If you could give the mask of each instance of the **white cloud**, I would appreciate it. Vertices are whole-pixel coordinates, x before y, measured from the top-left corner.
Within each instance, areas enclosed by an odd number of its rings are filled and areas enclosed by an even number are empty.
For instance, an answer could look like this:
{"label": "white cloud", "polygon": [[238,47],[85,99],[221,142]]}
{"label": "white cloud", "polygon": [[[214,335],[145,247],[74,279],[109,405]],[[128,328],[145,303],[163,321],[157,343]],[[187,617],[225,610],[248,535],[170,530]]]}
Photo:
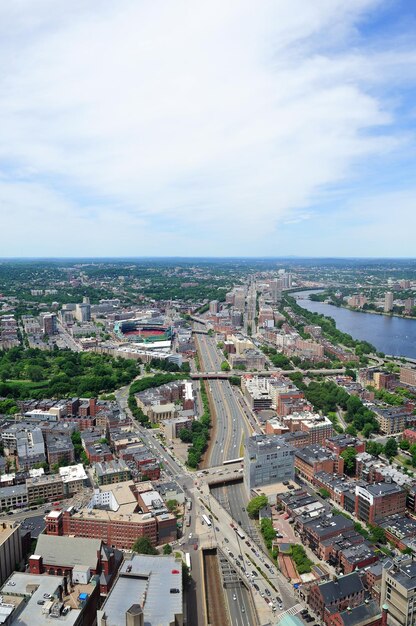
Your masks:
{"label": "white cloud", "polygon": [[[356,21],[380,3],[373,0],[297,0],[252,2],[248,0],[189,2],[184,0],[144,2],[124,0],[104,1],[22,0],[0,5],[0,172],[0,211],[11,232],[16,232],[22,246],[33,254],[38,250],[29,225],[36,228],[35,212],[46,217],[49,242],[58,237],[63,254],[101,254],[122,254],[205,253],[209,254],[244,253],[252,243],[254,235],[268,237],[281,222],[292,223],[309,218],[309,207],[328,186],[347,181],[361,160],[396,148],[398,142],[382,132],[394,122],[394,113],[379,93],[383,80],[412,72],[413,51],[367,51],[359,46],[348,52],[348,43],[357,41]],[[11,238],[5,253],[13,254],[17,247]],[[239,238],[230,248],[229,239]]]}

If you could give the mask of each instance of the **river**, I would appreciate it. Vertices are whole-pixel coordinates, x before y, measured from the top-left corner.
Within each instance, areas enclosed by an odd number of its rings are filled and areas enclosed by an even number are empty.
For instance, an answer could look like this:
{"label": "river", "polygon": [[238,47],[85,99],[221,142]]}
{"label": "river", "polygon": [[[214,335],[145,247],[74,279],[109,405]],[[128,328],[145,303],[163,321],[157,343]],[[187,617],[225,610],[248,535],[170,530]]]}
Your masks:
{"label": "river", "polygon": [[318,290],[309,290],[289,294],[293,297],[296,297],[298,304],[307,310],[325,315],[333,318],[338,329],[349,334],[356,339],[368,341],[380,351],[388,355],[403,356],[416,360],[416,320],[407,319],[354,311],[319,302],[309,300],[309,294],[321,292]]}

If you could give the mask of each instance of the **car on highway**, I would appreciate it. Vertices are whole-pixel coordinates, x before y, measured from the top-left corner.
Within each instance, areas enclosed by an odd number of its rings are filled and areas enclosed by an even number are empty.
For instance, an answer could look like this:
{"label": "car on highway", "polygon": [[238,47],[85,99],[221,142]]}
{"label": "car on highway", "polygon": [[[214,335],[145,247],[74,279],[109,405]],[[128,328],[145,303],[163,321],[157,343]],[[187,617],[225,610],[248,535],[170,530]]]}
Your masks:
{"label": "car on highway", "polygon": [[267,587],[265,590],[266,595],[269,597],[271,596],[271,593],[269,589]]}
{"label": "car on highway", "polygon": [[236,601],[237,599],[236,594],[233,594],[233,600]]}

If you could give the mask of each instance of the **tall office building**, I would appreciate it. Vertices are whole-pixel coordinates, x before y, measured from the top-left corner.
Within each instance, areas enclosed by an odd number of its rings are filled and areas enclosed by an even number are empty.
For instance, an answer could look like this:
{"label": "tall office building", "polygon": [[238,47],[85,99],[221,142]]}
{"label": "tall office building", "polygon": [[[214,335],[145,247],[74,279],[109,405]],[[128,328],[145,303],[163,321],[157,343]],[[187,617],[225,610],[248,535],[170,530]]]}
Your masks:
{"label": "tall office building", "polygon": [[209,304],[209,313],[213,315],[217,314],[219,311],[219,301],[217,300],[211,300]]}
{"label": "tall office building", "polygon": [[385,293],[384,308],[384,312],[388,312],[392,311],[393,307],[393,292],[389,291]]}

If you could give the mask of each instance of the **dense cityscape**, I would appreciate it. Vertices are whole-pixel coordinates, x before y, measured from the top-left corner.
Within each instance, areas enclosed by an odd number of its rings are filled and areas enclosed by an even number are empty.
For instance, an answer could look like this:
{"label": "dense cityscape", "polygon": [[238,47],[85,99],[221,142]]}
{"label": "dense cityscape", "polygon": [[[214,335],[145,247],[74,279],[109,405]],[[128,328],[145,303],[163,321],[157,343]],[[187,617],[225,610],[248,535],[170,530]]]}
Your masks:
{"label": "dense cityscape", "polygon": [[408,0],[87,0],[17,0],[0,4],[0,626],[416,626],[416,37],[416,3]]}
{"label": "dense cityscape", "polygon": [[0,266],[0,410],[1,620],[6,625],[45,624],[51,617],[70,625],[168,624],[222,625],[311,624],[369,626],[414,624],[413,605],[416,594],[416,358],[382,348],[390,332],[385,325],[375,344],[335,323],[335,313],[344,308],[358,320],[395,324],[397,319],[413,325],[416,263],[402,261],[203,259],[130,260],[77,260],[1,261]]}

